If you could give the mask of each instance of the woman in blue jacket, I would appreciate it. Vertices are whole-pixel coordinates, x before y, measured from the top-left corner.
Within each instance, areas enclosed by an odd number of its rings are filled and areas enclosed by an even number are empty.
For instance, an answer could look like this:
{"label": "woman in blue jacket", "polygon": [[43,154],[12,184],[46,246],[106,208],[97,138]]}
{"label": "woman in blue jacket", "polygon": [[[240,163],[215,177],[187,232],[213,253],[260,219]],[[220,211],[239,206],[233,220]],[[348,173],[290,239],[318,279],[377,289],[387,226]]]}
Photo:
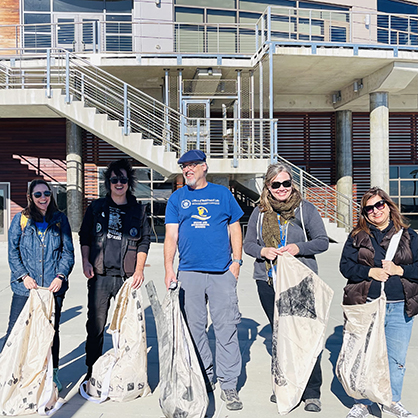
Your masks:
{"label": "woman in blue jacket", "polygon": [[8,326],[5,339],[7,344],[7,340],[18,317],[29,297],[29,290],[41,287],[47,288],[54,293],[55,307],[55,334],[52,347],[54,374],[54,381],[60,391],[62,386],[58,379],[59,347],[59,325],[62,307],[65,293],[68,289],[68,278],[74,264],[74,251],[70,226],[67,217],[59,211],[48,183],[41,179],[36,179],[30,183],[27,196],[28,204],[26,208],[15,216],[10,227],[8,237],[8,250],[9,264],[11,271],[11,286],[13,293]]}

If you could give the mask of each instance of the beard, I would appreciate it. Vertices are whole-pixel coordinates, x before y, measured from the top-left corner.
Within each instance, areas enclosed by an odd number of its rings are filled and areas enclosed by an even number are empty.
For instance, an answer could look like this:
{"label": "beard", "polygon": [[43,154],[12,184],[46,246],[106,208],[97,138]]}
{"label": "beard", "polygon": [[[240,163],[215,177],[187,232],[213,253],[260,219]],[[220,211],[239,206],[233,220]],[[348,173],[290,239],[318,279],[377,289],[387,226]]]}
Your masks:
{"label": "beard", "polygon": [[187,179],[189,178],[183,177],[185,178],[185,182],[187,186],[192,187],[194,187],[196,184],[196,178],[194,177],[191,179]]}

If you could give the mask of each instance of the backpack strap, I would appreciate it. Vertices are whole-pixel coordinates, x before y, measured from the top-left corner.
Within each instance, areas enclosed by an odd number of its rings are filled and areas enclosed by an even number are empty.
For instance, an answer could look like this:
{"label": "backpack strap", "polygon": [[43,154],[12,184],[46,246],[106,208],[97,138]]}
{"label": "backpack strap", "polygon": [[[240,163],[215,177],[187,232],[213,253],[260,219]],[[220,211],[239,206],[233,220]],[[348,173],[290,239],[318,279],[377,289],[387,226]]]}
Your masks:
{"label": "backpack strap", "polygon": [[28,221],[28,217],[27,216],[23,214],[23,211],[21,214],[20,224],[22,232],[24,231],[22,230],[24,230],[26,226]]}

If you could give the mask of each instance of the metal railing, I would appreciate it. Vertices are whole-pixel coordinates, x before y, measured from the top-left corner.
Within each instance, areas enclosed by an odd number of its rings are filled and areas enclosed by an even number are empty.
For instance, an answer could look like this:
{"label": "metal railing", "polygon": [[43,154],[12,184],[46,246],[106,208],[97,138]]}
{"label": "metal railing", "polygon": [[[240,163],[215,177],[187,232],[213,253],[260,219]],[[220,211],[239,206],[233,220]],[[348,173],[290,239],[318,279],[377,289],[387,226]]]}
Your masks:
{"label": "metal railing", "polygon": [[332,222],[337,223],[338,226],[344,227],[347,232],[352,230],[355,222],[357,221],[360,209],[360,205],[355,202],[349,197],[339,192],[333,187],[329,186],[287,160],[277,155],[276,157],[277,161],[289,165],[292,169],[293,178],[302,194],[303,198],[314,204],[319,211],[322,217],[328,218]]}
{"label": "metal railing", "polygon": [[[233,158],[234,166],[238,166],[238,160],[252,158],[271,159],[276,151],[277,137],[277,120],[263,119],[221,119],[189,118],[123,81],[93,65],[83,58],[64,50],[52,50],[48,49],[44,66],[40,65],[39,57],[23,55],[7,60],[0,61],[0,89],[44,89],[47,97],[51,97],[54,89],[61,89],[67,103],[77,100],[83,102],[85,106],[94,107],[98,113],[106,114],[110,120],[118,121],[124,134],[141,133],[143,139],[151,139],[154,145],[163,145],[167,151],[173,151],[180,155],[190,148],[202,148],[210,158]],[[32,64],[35,57],[36,64]]]}
{"label": "metal railing", "polygon": [[329,10],[279,7],[268,7],[256,23],[235,24],[217,23],[194,23],[147,21],[115,21],[87,20],[80,22],[69,22],[65,19],[52,23],[44,24],[0,25],[0,48],[9,54],[28,53],[44,53],[49,48],[62,48],[75,53],[130,53],[153,54],[235,54],[252,55],[266,42],[294,41],[322,43],[343,43],[377,45],[418,46],[418,15],[390,14],[378,12]]}

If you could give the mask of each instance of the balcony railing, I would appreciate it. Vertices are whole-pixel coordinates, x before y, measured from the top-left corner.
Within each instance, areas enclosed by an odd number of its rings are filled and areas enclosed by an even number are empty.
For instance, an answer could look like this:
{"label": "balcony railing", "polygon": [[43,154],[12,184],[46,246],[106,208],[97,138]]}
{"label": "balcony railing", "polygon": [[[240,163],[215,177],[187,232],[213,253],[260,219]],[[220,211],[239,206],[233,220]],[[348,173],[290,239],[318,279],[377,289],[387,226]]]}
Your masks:
{"label": "balcony railing", "polygon": [[130,53],[153,54],[235,54],[253,55],[265,42],[289,42],[338,43],[373,45],[385,45],[418,47],[418,15],[389,14],[377,12],[340,11],[313,9],[277,7],[268,7],[255,24],[197,24],[191,23],[147,21],[93,21],[73,22],[63,21],[47,24],[0,25],[0,49],[5,53],[11,54],[26,53],[43,53],[49,48],[61,48],[77,53]]}

